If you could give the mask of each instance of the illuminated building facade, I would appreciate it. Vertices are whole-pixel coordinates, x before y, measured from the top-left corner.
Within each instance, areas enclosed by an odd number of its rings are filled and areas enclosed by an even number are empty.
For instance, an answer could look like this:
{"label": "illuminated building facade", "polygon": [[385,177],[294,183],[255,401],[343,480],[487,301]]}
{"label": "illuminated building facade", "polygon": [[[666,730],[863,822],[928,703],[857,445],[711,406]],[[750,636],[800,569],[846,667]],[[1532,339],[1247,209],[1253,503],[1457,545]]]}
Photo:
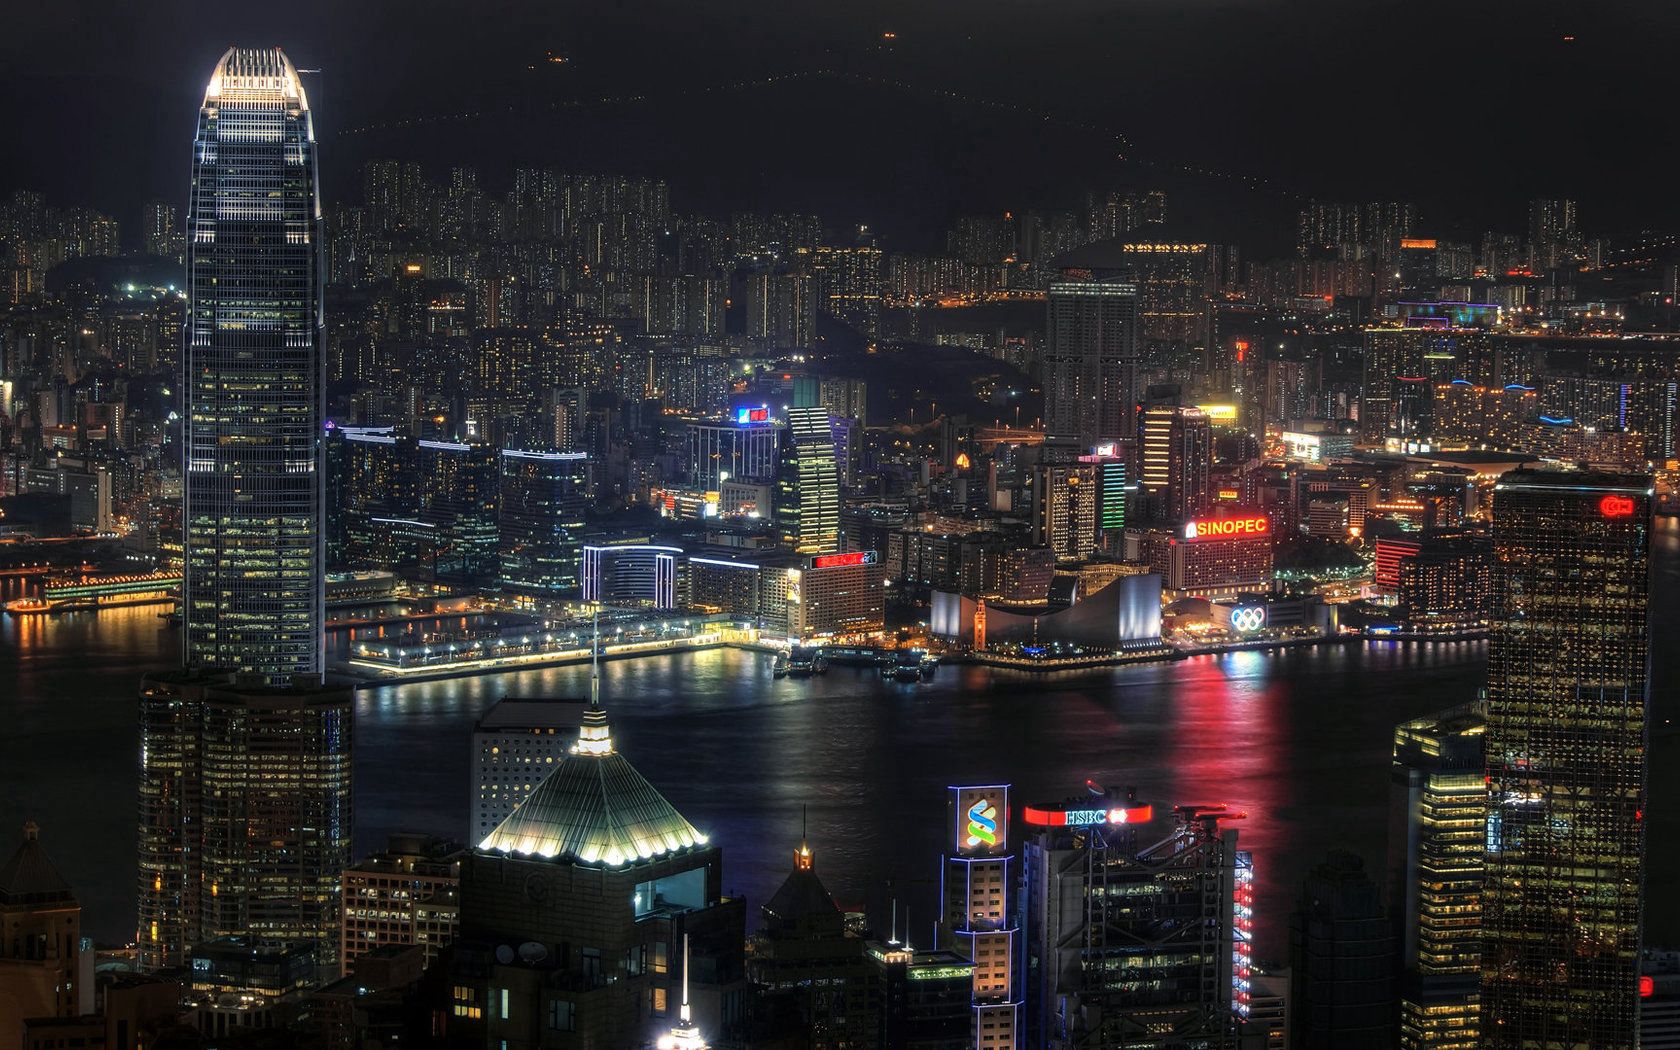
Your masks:
{"label": "illuminated building facade", "polygon": [[697,489],[716,491],[727,481],[767,482],[773,480],[777,473],[779,434],[766,406],[737,408],[732,422],[692,422],[687,425],[689,482]]}
{"label": "illuminated building facade", "polygon": [[1359,408],[1360,436],[1368,444],[1392,438],[1410,442],[1430,437],[1434,429],[1433,409],[1437,387],[1460,378],[1482,387],[1503,386],[1490,334],[1480,329],[1440,327],[1369,328],[1365,333],[1364,367]]}
{"label": "illuminated building facade", "polygon": [[343,921],[341,935],[340,962],[346,974],[352,971],[359,956],[388,945],[422,947],[426,964],[430,965],[456,937],[459,924],[459,884],[462,847],[458,844],[414,834],[392,834],[384,852],[372,854],[344,871],[342,878]]}
{"label": "illuminated building facade", "polygon": [[1022,1047],[1021,1018],[1020,929],[1015,898],[1015,857],[1011,851],[1009,785],[951,786],[948,821],[951,833],[950,852],[945,856],[942,882],[941,946],[972,963],[973,1046],[980,1050]]}
{"label": "illuminated building facade", "polygon": [[1157,528],[1127,530],[1127,558],[1149,562],[1152,571],[1162,575],[1164,593],[1170,602],[1185,597],[1230,597],[1247,593],[1265,593],[1271,589],[1274,563],[1270,517],[1251,513],[1218,518],[1193,519],[1172,530]]}
{"label": "illuminated building facade", "polygon": [[1087,464],[1047,465],[1039,466],[1034,476],[1032,515],[1034,544],[1051,548],[1058,561],[1075,561],[1087,558],[1097,549],[1099,504],[1102,496],[1097,483],[1097,467]]}
{"label": "illuminated building facade", "polygon": [[190,949],[203,941],[236,936],[310,949],[320,974],[333,973],[339,943],[341,874],[351,863],[353,690],[345,683],[267,687],[189,671],[146,676],[140,695],[141,753],[139,816],[138,962],[144,972],[184,965]]}
{"label": "illuminated building facade", "polygon": [[1140,501],[1147,516],[1156,521],[1180,521],[1206,514],[1211,506],[1210,470],[1213,453],[1211,422],[1206,412],[1198,408],[1164,405],[1146,408],[1139,417],[1140,471]]}
{"label": "illuminated building facade", "polygon": [[1047,334],[1043,356],[1044,420],[1047,439],[1083,447],[1132,438],[1139,390],[1140,347],[1138,286],[1130,280],[1078,269],[1065,272],[1049,284]]}
{"label": "illuminated building facade", "polygon": [[1080,463],[1092,466],[1096,474],[1097,512],[1096,526],[1101,545],[1117,549],[1126,521],[1127,497],[1126,489],[1127,475],[1125,459],[1119,454],[1117,444],[1104,444],[1093,449],[1091,453],[1080,457]]}
{"label": "illuminated building facade", "polygon": [[1496,613],[1490,640],[1486,748],[1489,793],[1482,972],[1482,1045],[1491,1049],[1587,1046],[1609,1050],[1635,1046],[1644,852],[1652,482],[1648,476],[1520,469],[1502,476],[1493,495]]}
{"label": "illuminated building facade", "polygon": [[775,521],[780,542],[794,553],[816,555],[836,552],[840,543],[840,475],[828,413],[824,408],[788,408],[787,425],[783,432],[774,502]]}
{"label": "illuminated building facade", "polygon": [[575,596],[578,592],[582,541],[589,482],[589,459],[586,454],[503,449],[500,454],[500,473],[498,523],[500,581],[504,591],[535,597]]}
{"label": "illuminated building facade", "polygon": [[461,928],[433,1014],[435,1027],[453,1043],[495,1047],[502,1041],[603,1050],[650,1045],[679,1018],[682,984],[687,977],[695,1022],[721,1040],[738,1036],[745,995],[743,900],[722,897],[722,854],[618,752],[604,713],[594,703],[585,713],[574,746],[524,802],[462,859]]}
{"label": "illuminated building facade", "polygon": [[679,568],[685,553],[682,548],[638,542],[583,545],[581,576],[583,600],[616,605],[645,606],[657,609],[677,608],[677,584]]}
{"label": "illuminated building facade", "polygon": [[184,498],[186,569],[183,591],[184,653],[187,666],[260,674],[272,685],[299,674],[320,676],[323,638],[322,441],[324,370],[320,214],[312,117],[296,68],[279,49],[232,49],[223,55],[213,72],[198,120],[188,217]]}
{"label": "illuminated building facade", "polygon": [[1076,1047],[1228,1050],[1234,1047],[1243,980],[1237,960],[1246,957],[1235,934],[1239,919],[1252,924],[1252,907],[1234,829],[1220,827],[1220,813],[1187,807],[1176,809],[1171,823],[1154,821],[1153,806],[1098,793],[1062,803],[1025,807],[1022,820],[1034,830],[1023,847],[1026,904],[1025,1015],[1021,1045],[1066,1050]]}
{"label": "illuminated building facade", "polygon": [[1405,1050],[1477,1050],[1478,1040],[1482,876],[1487,810],[1483,747],[1485,716],[1476,704],[1405,723],[1395,729],[1391,773],[1388,896],[1397,928],[1396,941],[1400,958],[1399,1045]]}

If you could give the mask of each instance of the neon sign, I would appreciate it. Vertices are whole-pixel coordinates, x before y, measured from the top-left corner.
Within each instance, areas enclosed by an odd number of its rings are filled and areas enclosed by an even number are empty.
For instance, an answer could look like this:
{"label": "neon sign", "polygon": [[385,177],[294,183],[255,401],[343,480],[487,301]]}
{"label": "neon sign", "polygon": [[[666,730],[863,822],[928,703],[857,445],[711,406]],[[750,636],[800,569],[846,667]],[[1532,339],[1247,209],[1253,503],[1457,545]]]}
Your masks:
{"label": "neon sign", "polygon": [[810,567],[814,569],[875,564],[877,560],[877,551],[859,551],[837,554],[821,555],[813,557],[810,562]]}
{"label": "neon sign", "polygon": [[1184,529],[1184,539],[1191,540],[1238,538],[1255,538],[1269,533],[1269,520],[1264,514],[1251,516],[1188,521]]}
{"label": "neon sign", "polygon": [[1615,518],[1630,517],[1634,514],[1636,505],[1634,500],[1630,497],[1611,494],[1604,496],[1599,503],[1599,508],[1601,515],[1607,518]]}
{"label": "neon sign", "polygon": [[1026,806],[1022,818],[1028,824],[1049,827],[1084,827],[1102,825],[1120,825],[1149,823],[1153,818],[1153,806],[1148,804],[1134,805],[1124,807],[1088,808],[1066,808],[1054,806]]}
{"label": "neon sign", "polygon": [[1244,633],[1248,633],[1258,630],[1265,625],[1268,610],[1263,606],[1250,606],[1233,609],[1231,615],[1231,629]]}
{"label": "neon sign", "polygon": [[968,822],[965,846],[972,848],[982,846],[988,848],[996,846],[998,825],[996,808],[988,799],[983,797],[970,806],[967,812]]}
{"label": "neon sign", "polygon": [[735,421],[737,425],[767,422],[769,418],[768,408],[766,406],[752,407],[742,406],[735,409]]}

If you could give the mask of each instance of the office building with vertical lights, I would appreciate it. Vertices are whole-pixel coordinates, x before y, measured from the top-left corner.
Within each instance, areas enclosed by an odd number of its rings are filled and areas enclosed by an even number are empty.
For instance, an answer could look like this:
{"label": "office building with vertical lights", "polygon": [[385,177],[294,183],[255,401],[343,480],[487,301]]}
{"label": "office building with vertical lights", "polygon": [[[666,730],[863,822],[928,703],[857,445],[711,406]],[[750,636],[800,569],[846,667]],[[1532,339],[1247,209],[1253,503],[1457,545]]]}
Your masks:
{"label": "office building with vertical lights", "polygon": [[351,865],[353,688],[329,678],[317,687],[270,687],[192,670],[148,675],[141,686],[140,705],[138,963],[147,972],[184,965],[192,948],[208,940],[242,937],[312,950],[317,974],[331,975],[339,948],[341,873]]}
{"label": "office building with vertical lights", "polygon": [[184,462],[185,576],[183,586],[185,664],[254,674],[277,686],[300,674],[320,676],[323,622],[323,474],[321,458],[324,378],[320,209],[312,116],[297,70],[279,49],[229,49],[215,65],[198,119],[188,217]]}
{"label": "office building with vertical lights", "polygon": [[1504,474],[1493,495],[1496,609],[1490,638],[1486,746],[1489,804],[1483,901],[1482,1046],[1490,1048],[1563,1047],[1625,1048],[1636,1045],[1645,826],[1652,480],[1646,475],[1527,469]]}
{"label": "office building with vertical lights", "polygon": [[840,480],[832,430],[825,408],[789,408],[779,456],[779,470],[774,497],[774,514],[779,540],[795,553],[817,555],[837,552],[840,545]]}
{"label": "office building with vertical lights", "polygon": [[579,591],[582,539],[588,498],[589,458],[583,453],[504,449],[500,452],[500,474],[498,524],[501,587],[504,591],[534,598],[575,597]]}
{"label": "office building with vertical lights", "polygon": [[1478,1046],[1481,943],[1481,898],[1487,810],[1483,746],[1486,719],[1479,705],[1474,704],[1401,724],[1395,729],[1391,773],[1388,893],[1399,952],[1399,1045],[1405,1050],[1474,1050]]}

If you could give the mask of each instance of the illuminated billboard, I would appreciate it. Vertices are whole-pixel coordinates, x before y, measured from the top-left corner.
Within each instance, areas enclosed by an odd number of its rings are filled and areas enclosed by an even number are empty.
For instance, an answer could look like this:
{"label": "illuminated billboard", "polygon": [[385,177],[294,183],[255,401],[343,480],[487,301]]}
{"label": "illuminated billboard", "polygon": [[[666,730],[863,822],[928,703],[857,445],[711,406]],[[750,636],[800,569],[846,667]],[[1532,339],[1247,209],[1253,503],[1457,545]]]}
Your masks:
{"label": "illuminated billboard", "polygon": [[[1134,803],[1121,806],[1081,806],[1070,804],[1026,806],[1023,813],[1023,821],[1030,825],[1045,827],[1076,827],[1106,825],[1126,825],[1147,824],[1153,820],[1153,805]],[[1103,802],[1102,798],[1092,798],[1093,802]]]}
{"label": "illuminated billboard", "polygon": [[745,425],[757,423],[764,423],[769,421],[769,412],[767,406],[740,406],[735,409],[735,424],[740,425]]}
{"label": "illuminated billboard", "polygon": [[1008,785],[981,785],[952,787],[953,848],[956,855],[975,856],[1002,854],[1008,851]]}
{"label": "illuminated billboard", "polygon": [[1612,494],[1603,497],[1598,504],[1601,515],[1607,518],[1632,517],[1635,512],[1636,503],[1631,497]]}
{"label": "illuminated billboard", "polygon": [[1201,404],[1195,406],[1204,412],[1213,424],[1235,424],[1238,419],[1238,407],[1234,404]]}
{"label": "illuminated billboard", "polygon": [[1264,514],[1186,521],[1182,537],[1188,541],[1196,541],[1222,539],[1257,539],[1269,536],[1269,519]]}
{"label": "illuminated billboard", "polygon": [[878,559],[877,552],[872,550],[841,553],[815,556],[810,559],[809,568],[816,569],[875,564]]}

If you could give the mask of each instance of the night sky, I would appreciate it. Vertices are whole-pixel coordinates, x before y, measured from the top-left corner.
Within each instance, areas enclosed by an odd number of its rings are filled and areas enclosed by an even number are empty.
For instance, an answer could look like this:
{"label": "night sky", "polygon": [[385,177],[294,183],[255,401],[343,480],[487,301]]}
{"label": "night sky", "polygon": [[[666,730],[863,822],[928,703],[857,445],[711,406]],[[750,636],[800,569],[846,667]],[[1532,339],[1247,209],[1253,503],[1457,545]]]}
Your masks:
{"label": "night sky", "polygon": [[91,203],[131,222],[149,197],[184,200],[194,116],[210,69],[228,43],[283,46],[299,66],[324,70],[307,82],[316,111],[327,200],[359,198],[358,165],[375,156],[479,165],[494,189],[516,163],[664,176],[679,210],[797,209],[875,225],[894,245],[928,245],[957,213],[1073,204],[1087,187],[1167,187],[1175,225],[1261,250],[1287,246],[1299,198],[1417,200],[1429,232],[1474,238],[1489,227],[1521,232],[1530,195],[1574,195],[1589,234],[1676,226],[1675,149],[1671,142],[1680,5],[1646,2],[1183,0],[923,0],[579,3],[375,1],[265,3],[60,1],[12,5],[0,44],[0,190],[39,188],[56,204]]}

